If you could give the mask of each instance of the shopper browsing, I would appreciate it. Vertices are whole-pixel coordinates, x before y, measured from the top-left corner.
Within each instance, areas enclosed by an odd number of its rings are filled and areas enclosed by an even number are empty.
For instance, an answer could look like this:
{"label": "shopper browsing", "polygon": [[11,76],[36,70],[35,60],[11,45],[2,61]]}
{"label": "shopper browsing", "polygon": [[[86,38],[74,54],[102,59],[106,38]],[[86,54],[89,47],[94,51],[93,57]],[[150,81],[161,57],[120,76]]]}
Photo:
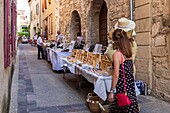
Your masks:
{"label": "shopper browsing", "polygon": [[[112,37],[117,49],[117,50],[113,55],[114,67],[114,71],[112,77],[112,83],[110,92],[108,98],[111,103],[112,101],[112,103],[109,108],[110,112],[113,113],[139,113],[137,100],[136,98],[134,82],[133,69],[132,50],[131,43],[129,39],[128,38],[127,34],[124,30],[120,29],[116,29],[113,33],[113,35]],[[124,98],[124,101],[118,101],[120,100],[122,95],[127,98]],[[115,89],[116,87],[116,94],[114,94],[113,90]],[[127,101],[127,103],[123,103],[125,102],[126,99]]]}

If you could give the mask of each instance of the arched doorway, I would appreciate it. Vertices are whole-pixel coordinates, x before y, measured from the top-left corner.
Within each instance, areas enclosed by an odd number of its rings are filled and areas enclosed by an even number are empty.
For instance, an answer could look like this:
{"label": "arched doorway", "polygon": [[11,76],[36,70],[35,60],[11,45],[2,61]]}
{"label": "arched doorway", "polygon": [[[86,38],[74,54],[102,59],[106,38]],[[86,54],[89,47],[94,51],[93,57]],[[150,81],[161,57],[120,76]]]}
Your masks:
{"label": "arched doorway", "polygon": [[104,0],[95,0],[91,3],[91,7],[88,14],[87,23],[87,29],[88,27],[87,36],[87,43],[91,45],[92,44],[100,43],[104,45],[105,47],[107,44],[107,9],[108,11],[106,3]]}
{"label": "arched doorway", "polygon": [[99,43],[100,43],[105,46],[107,46],[107,11],[106,2],[104,2],[100,11],[99,22]]}
{"label": "arched doorway", "polygon": [[72,14],[71,18],[70,31],[70,36],[71,40],[75,40],[77,36],[77,32],[81,32],[81,20],[78,12],[77,11],[73,11]]}

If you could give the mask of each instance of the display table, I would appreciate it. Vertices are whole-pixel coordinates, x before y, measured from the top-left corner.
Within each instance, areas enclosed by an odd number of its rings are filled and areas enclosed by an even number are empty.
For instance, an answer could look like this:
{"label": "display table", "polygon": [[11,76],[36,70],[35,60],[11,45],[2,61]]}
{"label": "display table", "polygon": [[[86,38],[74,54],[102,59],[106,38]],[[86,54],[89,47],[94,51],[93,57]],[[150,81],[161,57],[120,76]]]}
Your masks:
{"label": "display table", "polygon": [[49,57],[50,55],[50,60],[52,64],[52,69],[57,71],[62,70],[61,63],[60,65],[61,61],[62,56],[63,57],[70,56],[71,53],[69,52],[61,52],[57,50],[51,49],[49,55],[50,53]]}
{"label": "display table", "polygon": [[105,101],[107,98],[107,92],[109,92],[111,88],[111,84],[112,78],[111,76],[100,76],[94,73],[90,72],[86,69],[83,68],[76,64],[72,64],[74,63],[68,61],[67,58],[60,58],[62,59],[61,66],[61,67],[65,66],[69,68],[67,69],[69,69],[71,73],[79,75],[81,75],[89,81],[89,82],[94,84],[94,91],[101,99]]}
{"label": "display table", "polygon": [[47,60],[48,62],[52,61],[50,59],[50,53],[51,49],[52,48],[48,47],[47,46],[46,51],[47,55],[46,53]]}

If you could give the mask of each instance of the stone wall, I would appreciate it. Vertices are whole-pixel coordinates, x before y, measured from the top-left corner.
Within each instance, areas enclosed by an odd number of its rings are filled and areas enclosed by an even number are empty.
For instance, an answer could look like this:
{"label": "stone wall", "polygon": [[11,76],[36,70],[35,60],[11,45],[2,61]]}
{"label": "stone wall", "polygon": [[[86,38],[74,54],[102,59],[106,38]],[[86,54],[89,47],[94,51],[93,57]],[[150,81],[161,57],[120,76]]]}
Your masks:
{"label": "stone wall", "polygon": [[[73,28],[71,24],[72,20],[74,20],[73,12],[76,11],[78,14],[80,18],[80,23],[81,29],[80,27],[83,36],[86,41],[89,45],[93,43],[97,43],[99,40],[99,16],[100,10],[104,1],[104,0],[62,0],[60,4],[60,27],[62,34],[63,34],[67,37],[74,39],[76,35],[76,31],[71,28]],[[129,17],[129,0],[105,0],[106,4],[108,10],[107,21],[107,32],[109,32],[115,24],[116,21],[117,23],[117,19],[121,17]]]}
{"label": "stone wall", "polygon": [[151,33],[152,41],[151,40],[152,48],[152,52],[151,52],[153,63],[152,62],[153,79],[152,77],[153,83],[153,94],[155,94],[164,99],[168,101],[170,101],[170,88],[169,90],[170,82],[170,58],[169,60],[170,53],[168,50],[168,49],[170,46],[170,40],[169,42],[170,34],[170,29],[168,26],[170,25],[169,20],[170,22],[169,14],[170,16],[170,0],[152,0],[151,9],[152,16],[151,20],[152,26],[151,25],[152,31],[152,35]]}
{"label": "stone wall", "polygon": [[170,83],[170,53],[167,48],[170,48],[170,39],[169,41],[170,35],[170,29],[168,26],[170,25],[169,21],[170,7],[170,0],[142,0],[144,1],[135,0],[135,13],[136,29],[137,35],[136,39],[138,46],[138,51],[136,60],[136,64],[137,70],[136,79],[139,79],[144,81],[148,84],[149,88],[152,92],[153,95],[158,96],[165,100],[169,101],[170,99],[170,91],[169,87]]}
{"label": "stone wall", "polygon": [[152,89],[152,65],[151,48],[151,2],[148,0],[139,1],[141,0],[135,0],[135,13],[136,31],[137,34],[136,39],[138,47],[137,57],[135,62],[137,71],[136,78],[137,80],[141,80],[145,82],[149,85],[149,89]]}
{"label": "stone wall", "polygon": [[[45,11],[40,13],[42,13],[42,29],[43,33],[45,30],[45,26],[49,27],[48,28],[48,37],[50,40],[54,40],[56,39],[55,35],[56,36],[57,31],[59,28],[59,23],[58,25],[59,21],[59,2],[56,0],[51,0],[51,2],[49,5],[48,0],[47,1],[47,9],[43,10]],[[50,29],[51,27],[49,26],[52,25],[52,33],[50,33]],[[51,25],[50,19],[51,17],[52,19],[52,24]]]}
{"label": "stone wall", "polygon": [[31,16],[32,20],[30,20],[30,37],[33,38],[36,32],[37,34],[40,29],[41,25],[41,13],[40,15],[41,11],[40,8],[39,11],[38,16],[36,13],[36,5],[39,4],[39,9],[40,7],[41,9],[41,0],[35,0],[37,1],[32,0],[29,2],[30,10],[31,14],[32,12],[32,18]]}
{"label": "stone wall", "polygon": [[10,66],[9,66],[6,68],[4,68],[4,0],[0,0],[0,15],[1,13],[0,18],[1,18],[0,21],[0,41],[1,39],[0,44],[0,113],[7,113],[7,108],[9,104],[8,101],[9,103],[9,99],[11,80],[12,74],[13,64],[13,60],[11,57],[11,62]]}

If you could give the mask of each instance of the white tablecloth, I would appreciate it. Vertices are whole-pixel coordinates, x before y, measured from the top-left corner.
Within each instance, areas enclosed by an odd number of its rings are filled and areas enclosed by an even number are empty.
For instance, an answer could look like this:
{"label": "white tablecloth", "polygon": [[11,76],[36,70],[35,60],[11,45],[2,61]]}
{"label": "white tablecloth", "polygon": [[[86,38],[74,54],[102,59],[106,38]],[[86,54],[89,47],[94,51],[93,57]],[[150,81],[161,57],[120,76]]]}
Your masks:
{"label": "white tablecloth", "polygon": [[52,65],[52,69],[54,70],[58,70],[56,71],[62,70],[61,63],[61,58],[68,56],[72,53],[68,52],[60,52],[52,50],[50,50],[50,58]]}
{"label": "white tablecloth", "polygon": [[68,61],[67,58],[61,58],[61,64],[60,62],[62,68],[64,65],[68,67],[66,68],[69,68],[70,72],[74,74],[76,74],[75,69],[76,64],[74,64]]}
{"label": "white tablecloth", "polygon": [[47,55],[46,58],[47,56],[47,61],[51,61],[50,58],[50,52],[51,48],[49,47],[46,48]]}
{"label": "white tablecloth", "polygon": [[110,76],[99,76],[94,73],[90,72],[85,69],[84,69],[81,67],[68,61],[66,58],[62,58],[62,64],[61,62],[62,67],[63,65],[68,67],[69,68],[71,73],[76,74],[80,74],[90,82],[94,84],[94,91],[101,99],[105,101],[107,98],[107,91],[110,92],[111,86],[112,77]]}

